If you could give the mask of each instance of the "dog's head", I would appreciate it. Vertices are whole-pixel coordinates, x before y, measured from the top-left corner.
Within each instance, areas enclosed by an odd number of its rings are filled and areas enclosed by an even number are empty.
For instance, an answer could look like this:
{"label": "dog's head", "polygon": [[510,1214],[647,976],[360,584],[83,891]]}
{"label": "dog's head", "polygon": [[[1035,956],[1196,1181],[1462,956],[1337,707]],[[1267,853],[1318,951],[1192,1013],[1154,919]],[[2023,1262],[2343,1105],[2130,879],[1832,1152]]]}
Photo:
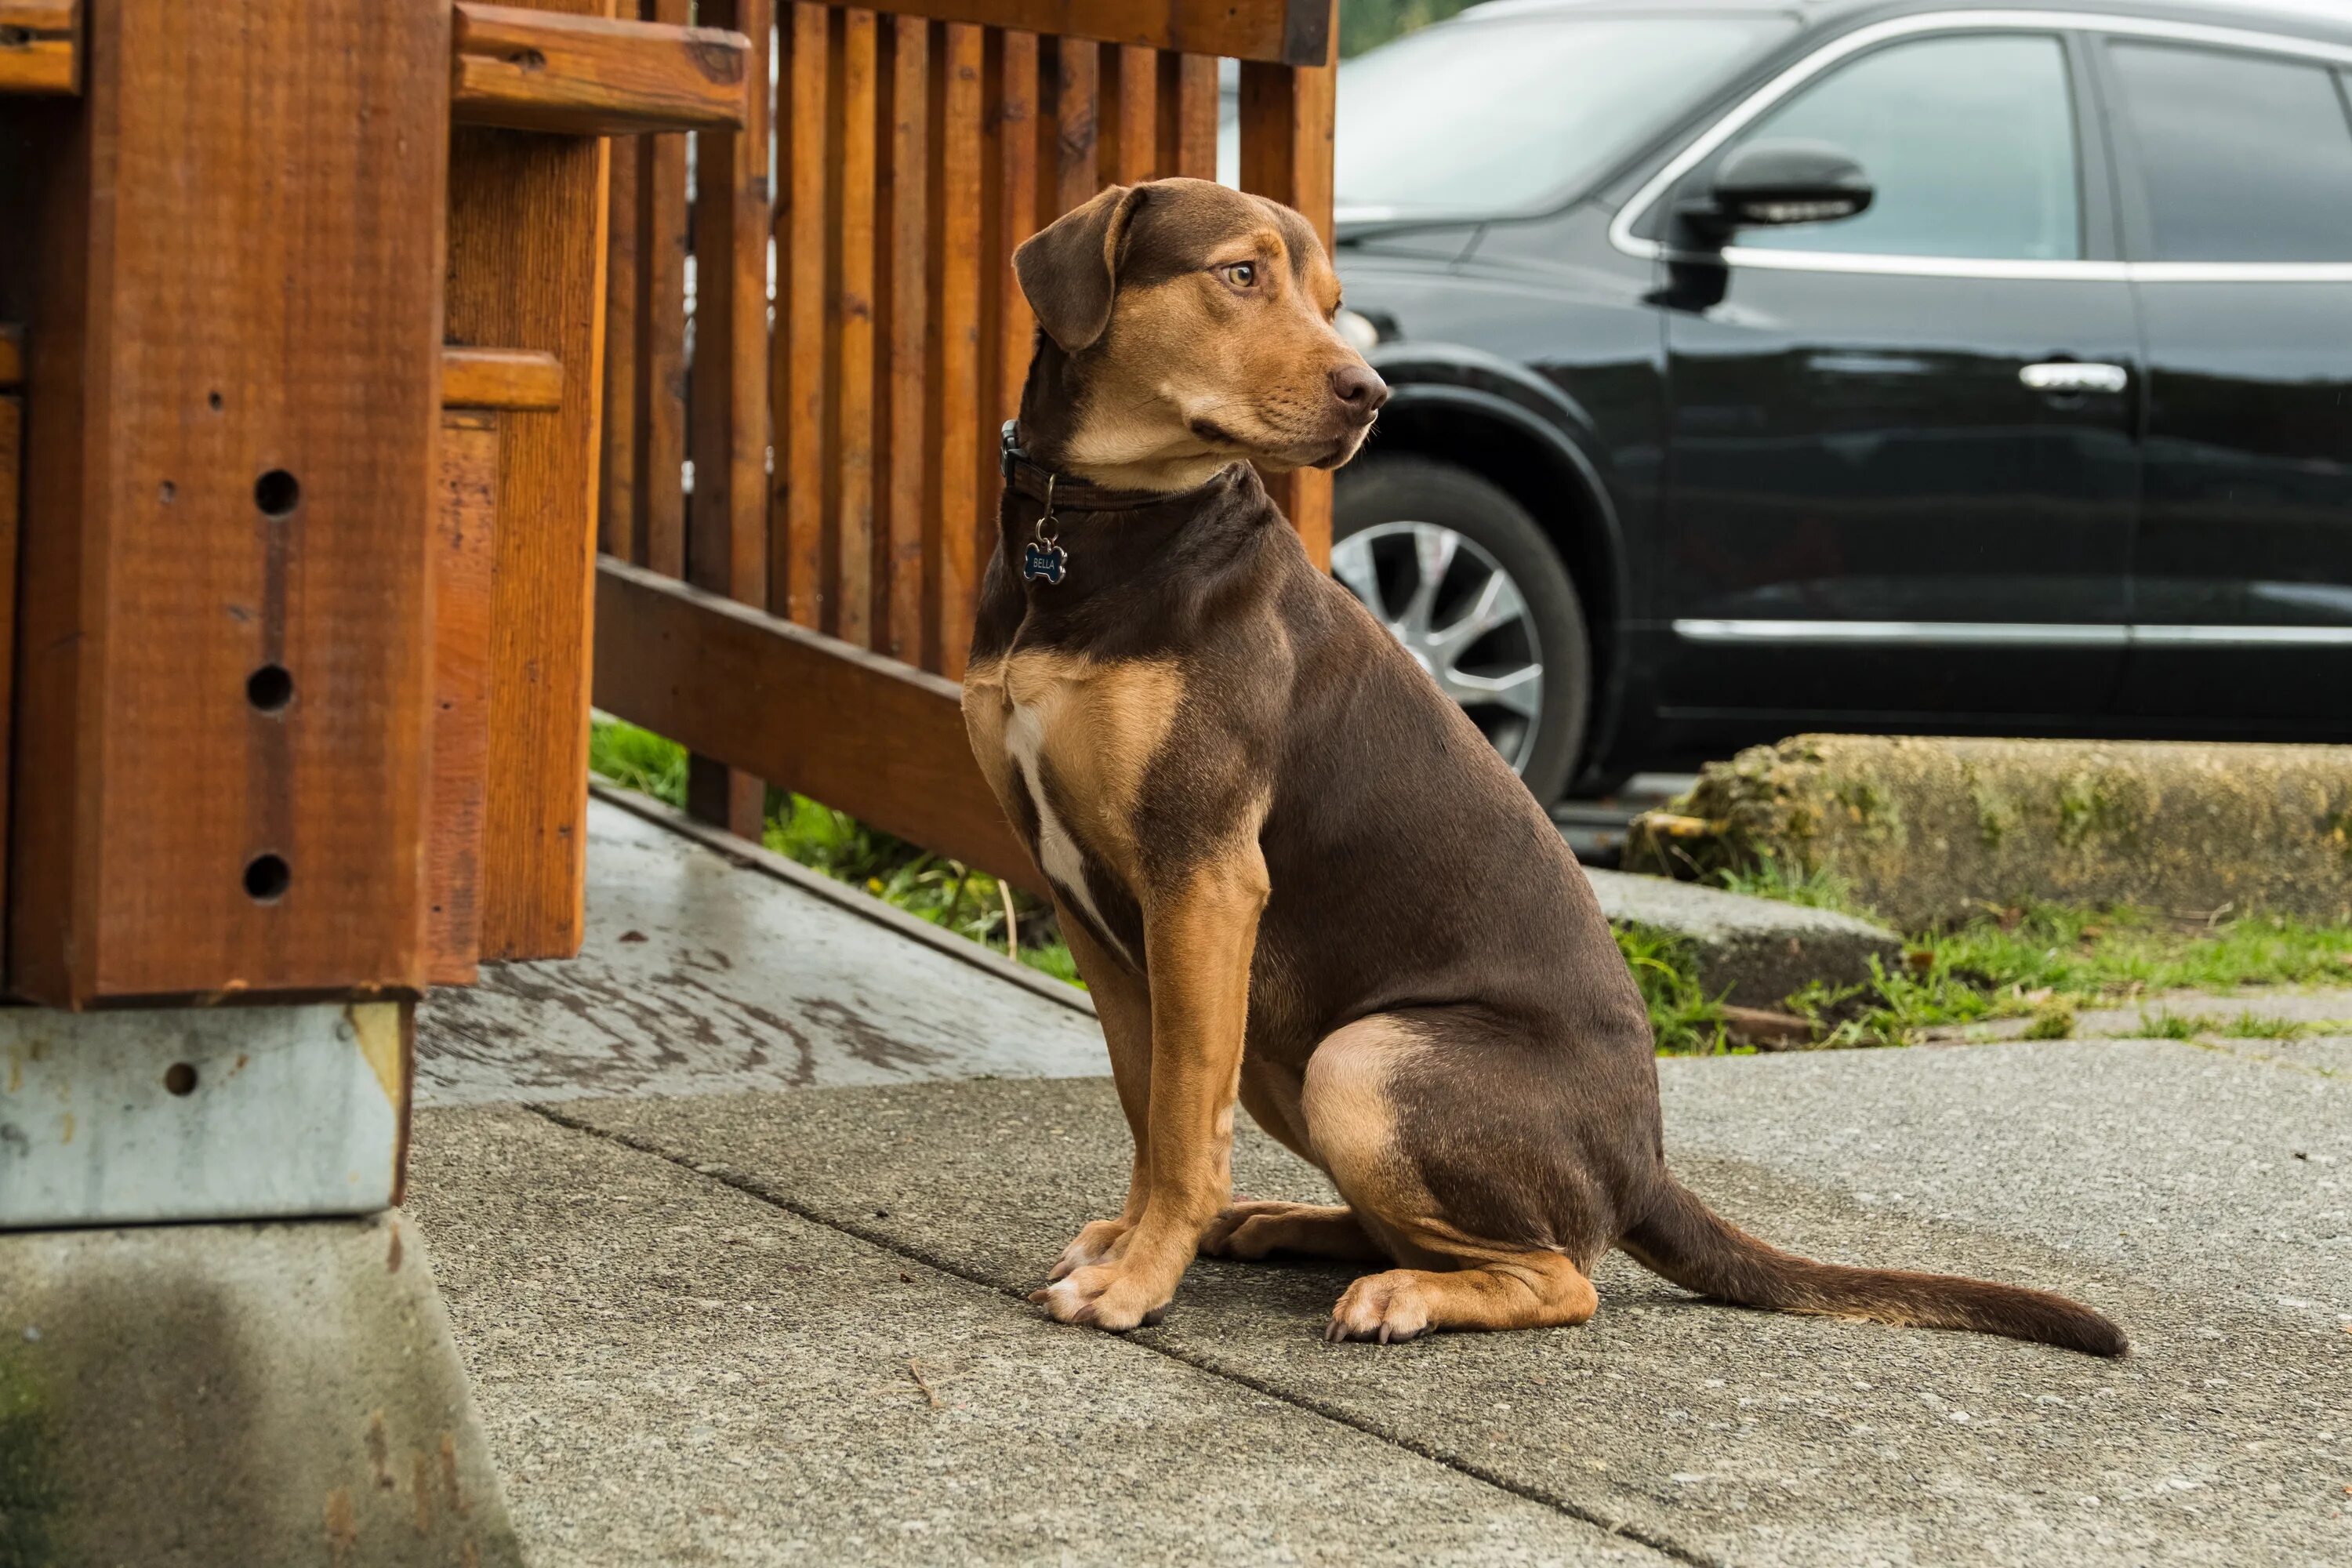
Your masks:
{"label": "dog's head", "polygon": [[1036,442],[1073,474],[1118,488],[1184,489],[1239,458],[1271,470],[1341,466],[1361,447],[1388,388],[1333,326],[1341,289],[1326,251],[1309,225],[1295,210],[1202,180],[1172,179],[1107,189],[1023,244],[1013,258],[1017,277],[1044,335],[1023,416]]}

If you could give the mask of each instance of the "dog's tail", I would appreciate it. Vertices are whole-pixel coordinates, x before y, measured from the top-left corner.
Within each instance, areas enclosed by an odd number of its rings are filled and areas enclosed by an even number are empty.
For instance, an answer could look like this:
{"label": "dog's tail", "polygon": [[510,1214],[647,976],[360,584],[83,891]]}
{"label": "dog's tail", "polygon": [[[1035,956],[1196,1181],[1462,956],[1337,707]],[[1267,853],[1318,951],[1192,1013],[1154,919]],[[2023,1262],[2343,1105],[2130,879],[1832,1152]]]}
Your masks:
{"label": "dog's tail", "polygon": [[1728,1302],[1784,1311],[1861,1319],[1901,1326],[1972,1331],[2049,1344],[2113,1358],[2129,1354],[2128,1342],[2117,1325],[2085,1306],[2053,1293],[1951,1276],[1827,1265],[1779,1250],[1733,1226],[1669,1176],[1663,1195],[1650,1215],[1626,1234],[1619,1245],[1645,1268],[1691,1290]]}

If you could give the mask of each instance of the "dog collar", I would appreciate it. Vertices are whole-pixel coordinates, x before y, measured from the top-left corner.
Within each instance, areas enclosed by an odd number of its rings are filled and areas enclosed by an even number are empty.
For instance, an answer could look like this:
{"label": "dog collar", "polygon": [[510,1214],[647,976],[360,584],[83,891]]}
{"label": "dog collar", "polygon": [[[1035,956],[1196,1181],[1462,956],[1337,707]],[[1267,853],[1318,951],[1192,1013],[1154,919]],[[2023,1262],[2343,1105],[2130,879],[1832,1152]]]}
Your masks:
{"label": "dog collar", "polygon": [[1001,467],[1006,487],[1040,502],[1041,512],[1023,552],[1022,572],[1023,580],[1058,586],[1067,574],[1068,555],[1049,526],[1065,512],[1108,512],[1141,510],[1178,502],[1224,480],[1227,469],[1193,490],[1172,493],[1114,489],[1063,476],[1030,458],[1018,444],[1018,421],[1010,419],[1003,425]]}

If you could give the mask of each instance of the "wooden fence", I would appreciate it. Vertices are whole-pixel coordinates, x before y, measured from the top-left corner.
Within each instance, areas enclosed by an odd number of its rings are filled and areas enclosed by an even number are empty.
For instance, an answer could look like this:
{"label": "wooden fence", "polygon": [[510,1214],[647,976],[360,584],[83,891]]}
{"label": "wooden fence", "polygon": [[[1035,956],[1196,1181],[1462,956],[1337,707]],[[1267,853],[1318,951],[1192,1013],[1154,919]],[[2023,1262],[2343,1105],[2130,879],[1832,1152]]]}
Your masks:
{"label": "wooden fence", "polygon": [[[1328,237],[1335,3],[1321,0],[915,0],[895,13],[804,0],[701,0],[694,22],[736,29],[753,39],[752,80],[772,79],[745,134],[650,135],[615,144],[612,166],[595,691],[598,704],[693,748],[691,805],[701,816],[756,834],[763,783],[785,784],[926,846],[1025,881],[1032,875],[969,758],[955,705],[980,577],[993,541],[998,427],[1015,411],[1034,328],[1008,261],[1018,243],[1108,184],[1217,173],[1220,58],[1238,59],[1240,184],[1300,208]],[[1276,497],[1318,553],[1329,549],[1329,475],[1312,471],[1279,480]],[[654,21],[688,22],[688,0],[621,0]]]}

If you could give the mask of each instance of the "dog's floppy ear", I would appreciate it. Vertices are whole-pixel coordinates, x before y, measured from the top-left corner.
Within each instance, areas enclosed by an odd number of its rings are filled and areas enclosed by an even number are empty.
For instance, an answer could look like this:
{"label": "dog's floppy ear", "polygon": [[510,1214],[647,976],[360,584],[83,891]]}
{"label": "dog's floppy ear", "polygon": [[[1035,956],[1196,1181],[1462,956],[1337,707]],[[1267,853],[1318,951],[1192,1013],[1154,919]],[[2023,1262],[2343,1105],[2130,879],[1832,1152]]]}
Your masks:
{"label": "dog's floppy ear", "polygon": [[1040,326],[1066,353],[1076,353],[1096,342],[1108,324],[1116,289],[1118,259],[1131,217],[1145,197],[1142,187],[1112,185],[1018,246],[1013,259],[1018,281]]}

